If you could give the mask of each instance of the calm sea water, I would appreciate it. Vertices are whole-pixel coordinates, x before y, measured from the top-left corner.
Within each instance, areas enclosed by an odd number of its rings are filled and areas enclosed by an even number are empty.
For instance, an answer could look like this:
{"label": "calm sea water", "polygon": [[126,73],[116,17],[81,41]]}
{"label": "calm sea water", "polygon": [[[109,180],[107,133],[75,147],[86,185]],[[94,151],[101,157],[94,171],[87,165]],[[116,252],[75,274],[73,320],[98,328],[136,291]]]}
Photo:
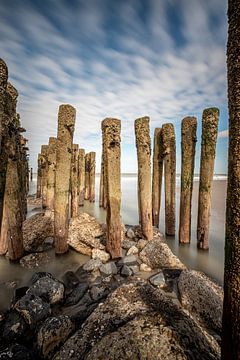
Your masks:
{"label": "calm sea water", "polygon": [[[198,181],[196,178],[194,182],[192,209],[192,239],[190,245],[179,246],[178,241],[178,236],[165,239],[175,255],[176,254],[189,268],[200,270],[204,272],[221,284],[223,283],[224,251],[225,213],[226,187],[226,178],[222,177],[217,177],[213,182],[212,205],[212,212],[210,222],[210,247],[209,251],[197,251],[196,240],[197,207],[198,191]],[[12,296],[14,287],[26,285],[34,271],[30,271],[23,268],[18,264],[11,263],[4,257],[0,257],[0,311],[6,308]],[[137,179],[137,175],[123,175],[121,180],[122,194],[122,202],[121,211],[123,223],[128,224],[138,224]],[[86,261],[87,257],[79,254],[74,251],[69,251],[69,253],[61,257],[55,257],[53,249],[49,253],[51,260],[50,264],[44,265],[38,269],[42,271],[49,271],[59,278],[68,270],[75,270]],[[92,203],[86,202],[80,211],[84,211],[97,218],[99,222],[105,222],[106,215],[106,211],[99,207],[98,203],[99,185],[99,176],[96,176],[96,202]],[[178,220],[180,187],[180,179],[177,177],[176,206],[176,235],[178,232]],[[164,235],[164,194],[162,194],[162,199],[160,219],[160,230]],[[36,178],[30,185],[30,193],[36,193]],[[28,216],[32,216],[36,212],[33,208],[29,208]]]}

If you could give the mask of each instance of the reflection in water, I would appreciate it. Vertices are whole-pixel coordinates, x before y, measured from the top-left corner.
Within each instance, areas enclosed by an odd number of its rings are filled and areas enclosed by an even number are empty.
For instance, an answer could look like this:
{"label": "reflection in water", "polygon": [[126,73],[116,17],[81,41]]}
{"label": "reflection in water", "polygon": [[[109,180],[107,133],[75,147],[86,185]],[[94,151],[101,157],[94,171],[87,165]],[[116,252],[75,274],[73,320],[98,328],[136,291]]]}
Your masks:
{"label": "reflection in water", "polygon": [[[165,239],[172,250],[188,267],[206,272],[220,283],[223,283],[224,247],[225,203],[226,195],[226,180],[215,180],[213,183],[212,206],[212,212],[210,230],[210,248],[208,252],[197,250],[196,243],[197,207],[198,181],[194,182],[192,213],[192,240],[190,245],[179,246],[178,242],[178,238],[170,237]],[[19,286],[27,284],[33,272],[32,272],[21,267],[17,264],[11,263],[4,257],[0,257],[0,289],[1,293],[0,300],[0,310],[6,307],[9,302],[13,292],[13,281]],[[134,175],[130,176],[124,175],[122,178],[122,219],[124,224],[138,224],[137,197],[137,177]],[[38,271],[48,271],[60,279],[63,274],[68,270],[76,270],[80,265],[86,261],[87,257],[79,254],[74,251],[70,251],[65,256],[55,257],[53,249],[49,253],[51,260],[50,264],[42,266]],[[85,205],[80,210],[88,213],[97,218],[99,222],[105,222],[106,212],[98,206],[99,182],[99,176],[97,176],[96,183],[96,203],[85,202]],[[162,196],[162,211],[160,215],[160,231],[164,234],[164,196]],[[176,207],[178,214],[179,208],[179,181],[177,181]],[[36,189],[36,178],[30,185],[30,193],[35,193]],[[30,207],[28,216],[31,216],[40,210],[33,206]],[[177,220],[176,229],[178,229],[178,216],[176,216]]]}

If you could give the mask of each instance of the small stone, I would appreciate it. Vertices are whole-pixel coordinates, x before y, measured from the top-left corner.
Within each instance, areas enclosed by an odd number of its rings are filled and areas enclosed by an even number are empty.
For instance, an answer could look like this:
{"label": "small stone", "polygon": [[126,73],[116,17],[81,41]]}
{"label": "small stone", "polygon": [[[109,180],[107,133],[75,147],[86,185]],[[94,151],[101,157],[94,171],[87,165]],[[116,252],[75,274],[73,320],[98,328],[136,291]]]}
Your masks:
{"label": "small stone", "polygon": [[137,257],[134,255],[130,255],[123,257],[118,263],[118,265],[135,265],[139,264],[137,262]]}
{"label": "small stone", "polygon": [[62,279],[66,287],[70,288],[74,288],[77,284],[78,286],[79,280],[78,278],[73,271],[67,271],[62,277]]}
{"label": "small stone", "polygon": [[129,228],[126,233],[126,234],[129,239],[133,239],[135,237],[135,233],[132,228]]}
{"label": "small stone", "polygon": [[96,270],[100,268],[102,264],[101,260],[98,258],[96,259],[92,259],[87,262],[83,265],[83,270],[87,271],[91,271]]}
{"label": "small stone", "polygon": [[51,273],[47,272],[38,272],[34,273],[30,281],[31,284],[34,284],[36,282],[41,278],[45,277],[49,277],[49,278],[53,279],[53,277]]}
{"label": "small stone", "polygon": [[110,263],[103,264],[99,269],[102,274],[106,276],[114,274],[117,274],[117,268],[115,263],[113,262],[108,262]]}
{"label": "small stone", "polygon": [[165,286],[165,280],[164,276],[162,272],[161,272],[159,273],[158,273],[149,278],[150,283],[154,286],[159,287],[161,288]]}
{"label": "small stone", "polygon": [[35,359],[35,357],[33,353],[28,349],[25,346],[17,344],[14,344],[0,351],[0,360],[14,360],[12,359],[21,360],[31,360]]}
{"label": "small stone", "polygon": [[51,312],[50,305],[42,300],[40,297],[33,294],[27,294],[21,298],[14,306],[15,310],[19,312],[24,318],[27,323],[32,327],[39,321],[40,321],[47,317],[50,313]]}
{"label": "small stone", "polygon": [[102,287],[93,286],[90,291],[90,295],[91,297],[94,301],[98,301],[105,297],[109,294],[109,291],[106,291],[108,290]]}
{"label": "small stone", "polygon": [[110,258],[110,254],[109,254],[103,250],[97,249],[93,249],[92,252],[92,259],[96,259],[98,258],[103,262],[101,263],[106,263]]}
{"label": "small stone", "polygon": [[51,259],[50,258],[47,253],[34,253],[25,256],[21,258],[20,263],[21,266],[28,269],[33,269],[43,265],[49,263]]}
{"label": "small stone", "polygon": [[150,268],[147,264],[143,263],[140,265],[140,271],[149,272],[151,272],[152,271],[151,266]]}
{"label": "small stone", "polygon": [[127,265],[123,265],[123,267],[121,269],[121,275],[125,277],[127,277],[133,275],[133,273],[131,269]]}
{"label": "small stone", "polygon": [[137,265],[133,265],[128,267],[132,270],[133,274],[137,274],[139,271],[139,267]]}
{"label": "small stone", "polygon": [[138,254],[138,248],[136,246],[132,246],[127,252],[127,256],[130,255]]}
{"label": "small stone", "polygon": [[126,250],[130,249],[132,246],[136,246],[136,243],[134,241],[126,239],[124,239],[121,244],[122,248]]}
{"label": "small stone", "polygon": [[27,325],[24,319],[20,314],[19,312],[15,311],[11,311],[11,312],[7,314],[5,322],[3,329],[3,335],[2,333],[3,339],[4,339],[9,343],[15,341],[16,341],[23,335],[27,328]]}
{"label": "small stone", "polygon": [[41,355],[44,359],[50,359],[58,347],[65,342],[65,341],[74,328],[73,324],[69,317],[65,315],[61,315],[57,317],[48,318],[43,324],[39,330],[37,336],[37,344],[38,350]]}

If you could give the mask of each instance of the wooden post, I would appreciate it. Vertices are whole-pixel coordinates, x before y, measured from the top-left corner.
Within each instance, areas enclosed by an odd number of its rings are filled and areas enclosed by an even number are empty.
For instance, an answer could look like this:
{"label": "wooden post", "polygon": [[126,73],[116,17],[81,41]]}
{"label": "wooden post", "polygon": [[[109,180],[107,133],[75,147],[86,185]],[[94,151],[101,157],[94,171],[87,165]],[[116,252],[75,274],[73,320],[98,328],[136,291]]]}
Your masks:
{"label": "wooden post", "polygon": [[85,185],[85,150],[83,149],[79,149],[78,162],[78,175],[79,193],[79,206],[83,206],[84,204]]}
{"label": "wooden post", "polygon": [[24,252],[23,247],[22,220],[23,222],[22,203],[22,192],[19,173],[20,150],[18,146],[19,145],[17,139],[18,135],[16,125],[16,108],[18,93],[16,89],[9,83],[7,84],[8,99],[7,103],[9,124],[9,135],[7,145],[8,153],[9,157],[8,158],[6,182],[3,211],[0,246],[0,253],[3,254],[8,251],[8,255],[9,259],[15,261],[22,257]]}
{"label": "wooden post", "polygon": [[160,128],[156,128],[154,132],[154,139],[153,162],[153,166],[152,189],[152,209],[153,225],[157,227],[159,226],[159,221],[161,201],[162,181],[163,169],[163,165],[162,142],[162,129]]}
{"label": "wooden post", "polygon": [[48,165],[47,168],[47,186],[46,201],[46,205],[48,209],[54,210],[54,206],[55,188],[55,181],[56,161],[56,155],[57,139],[54,137],[50,137],[49,140],[47,158]]}
{"label": "wooden post", "polygon": [[71,217],[76,217],[78,214],[78,191],[79,187],[78,178],[78,151],[79,153],[78,145],[73,143],[72,148],[71,167],[71,187],[70,185],[71,191]]}
{"label": "wooden post", "polygon": [[33,179],[33,169],[31,166],[30,171],[30,180],[32,183]]}
{"label": "wooden post", "polygon": [[120,214],[121,204],[121,170],[120,166],[121,156],[121,150],[120,145],[121,139],[120,135],[121,129],[121,121],[117,119],[107,118],[102,121],[102,126],[105,142],[105,164],[107,184],[106,188],[107,190],[107,214],[106,218],[107,228],[107,239],[106,250],[110,253],[112,258],[118,258],[122,256],[121,241],[121,218]]}
{"label": "wooden post", "polygon": [[55,242],[55,250],[56,254],[62,254],[68,251],[68,245],[67,241],[68,237],[69,215],[69,196],[70,178],[72,145],[75,122],[76,112],[75,108],[70,105],[60,105],[59,109],[58,118],[57,150],[56,153],[56,180],[55,187],[54,220]]}
{"label": "wooden post", "polygon": [[41,198],[42,194],[42,188],[41,184],[42,180],[41,169],[41,154],[38,154],[38,158],[37,163],[38,163],[37,174],[37,191],[36,196],[37,198]]}
{"label": "wooden post", "polygon": [[42,145],[41,147],[42,165],[41,164],[42,172],[42,207],[44,210],[47,206],[47,182],[48,164],[47,156],[48,152],[48,145]]}
{"label": "wooden post", "polygon": [[88,152],[85,156],[85,200],[89,200],[90,192],[90,155]]}
{"label": "wooden post", "polygon": [[102,131],[102,154],[103,172],[102,185],[103,189],[102,193],[103,201],[102,205],[105,210],[107,207],[107,180],[106,163],[106,144],[105,133],[103,127],[103,120],[101,125]]}
{"label": "wooden post", "polygon": [[224,287],[223,321],[222,334],[222,347],[221,360],[240,360],[240,261],[240,166],[240,41],[240,1],[228,0],[228,20],[229,26],[228,33],[227,56],[228,84],[229,129],[228,171],[228,182],[227,197],[226,220],[225,253]]}
{"label": "wooden post", "polygon": [[6,63],[0,58],[0,159],[1,157],[0,166],[0,231],[1,233],[1,228],[3,212],[4,196],[6,180],[7,165],[8,159],[8,155],[6,149],[6,144],[5,144],[7,136],[7,125],[6,127],[7,118],[5,112],[7,97],[7,93],[8,69]]}
{"label": "wooden post", "polygon": [[96,159],[96,153],[94,152],[90,152],[89,155],[89,191],[89,198],[90,202],[95,202],[95,177]]}
{"label": "wooden post", "polygon": [[138,180],[139,202],[139,210],[141,221],[141,227],[143,236],[148,240],[150,240],[153,238],[152,217],[152,205],[151,182],[151,144],[149,124],[149,117],[144,117],[135,120],[135,131],[137,152],[138,164]]}
{"label": "wooden post", "polygon": [[197,238],[197,245],[199,249],[208,250],[209,248],[209,224],[211,208],[211,203],[212,183],[214,171],[214,165],[216,144],[218,132],[218,128],[219,110],[216,108],[210,108],[203,111],[202,124],[202,132],[201,153],[200,172],[199,187],[198,210]]}
{"label": "wooden post", "polygon": [[174,128],[173,124],[169,123],[167,124],[163,124],[162,129],[163,150],[164,160],[165,197],[165,231],[166,235],[173,236],[175,235],[175,205],[176,183],[176,149]]}
{"label": "wooden post", "polygon": [[103,155],[102,153],[101,164],[101,170],[100,179],[99,196],[99,206],[102,207],[103,207],[104,188],[104,162]]}
{"label": "wooden post", "polygon": [[191,235],[191,206],[192,198],[193,182],[194,174],[195,154],[195,150],[197,138],[196,136],[197,124],[197,119],[194,117],[187,117],[182,120],[181,133],[182,138],[181,147],[182,158],[181,167],[181,185],[180,208],[179,238],[179,243],[184,244],[190,243]]}

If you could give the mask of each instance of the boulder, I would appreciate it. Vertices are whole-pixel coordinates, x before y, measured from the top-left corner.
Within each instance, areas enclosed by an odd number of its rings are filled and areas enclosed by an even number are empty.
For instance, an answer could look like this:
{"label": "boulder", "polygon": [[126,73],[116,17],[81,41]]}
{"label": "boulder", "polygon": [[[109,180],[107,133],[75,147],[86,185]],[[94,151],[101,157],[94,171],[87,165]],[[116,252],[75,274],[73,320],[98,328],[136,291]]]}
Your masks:
{"label": "boulder", "polygon": [[133,275],[133,270],[132,272],[131,268],[126,265],[123,265],[121,269],[121,274],[123,277],[127,277]]}
{"label": "boulder", "polygon": [[219,334],[221,333],[222,321],[223,295],[223,289],[215,283],[202,273],[194,270],[184,270],[179,277],[178,282],[178,287],[180,298],[181,303],[183,307],[189,311],[194,317],[208,328],[213,330]]}
{"label": "boulder", "polygon": [[47,253],[34,253],[25,256],[21,258],[20,263],[21,266],[28,269],[35,269],[50,262],[51,260],[51,259]]}
{"label": "boulder", "polygon": [[64,287],[63,283],[62,283],[56,279],[45,276],[47,277],[42,277],[38,280],[31,286],[27,292],[27,294],[33,294],[42,298],[51,304],[55,304],[61,301],[64,297]]}
{"label": "boulder", "polygon": [[15,310],[11,310],[6,316],[6,317],[3,328],[3,334],[2,332],[3,339],[9,343],[16,341],[23,336],[27,328],[27,324],[24,319],[20,314],[20,313]]}
{"label": "boulder", "polygon": [[32,294],[27,294],[24,296],[15,304],[14,309],[20,313],[25,320],[30,326],[30,327],[34,327],[38,321],[40,321],[46,318],[50,313],[51,312],[50,305],[42,300],[39,296]]}
{"label": "boulder", "polygon": [[113,262],[109,262],[107,263],[102,265],[99,269],[102,275],[107,276],[117,274],[117,268],[115,263]]}
{"label": "boulder", "polygon": [[82,254],[86,255],[91,256],[92,252],[92,249],[99,249],[103,250],[106,248],[101,243],[99,238],[104,234],[102,227],[95,218],[85,213],[81,213],[77,217],[70,219],[68,238],[68,243],[73,249]]}
{"label": "boulder", "polygon": [[192,359],[197,360],[220,360],[220,348],[216,340],[205,331],[191,316],[178,306],[175,305],[170,298],[166,297],[162,291],[143,281],[122,286],[108,296],[105,302],[97,307],[87,319],[81,328],[69,338],[54,357],[53,360],[104,359],[112,360],[121,359],[132,359],[167,360],[171,359],[186,360]]}
{"label": "boulder", "polygon": [[69,335],[73,330],[74,326],[71,320],[67,315],[61,315],[57,317],[52,317],[47,319],[40,328],[37,335],[37,347],[40,354],[44,359],[51,359],[54,353],[59,347],[61,345],[65,342]]}
{"label": "boulder", "polygon": [[92,258],[95,259],[99,258],[102,262],[102,263],[106,263],[110,258],[110,254],[103,250],[97,249],[93,249],[92,252]]}
{"label": "boulder", "polygon": [[83,270],[88,271],[93,271],[97,270],[101,267],[102,263],[100,259],[98,258],[94,259],[92,259],[87,262],[83,265]]}
{"label": "boulder", "polygon": [[77,285],[77,286],[67,298],[65,304],[68,306],[74,305],[78,303],[83,297],[87,291],[89,286],[88,285],[87,283],[81,283]]}
{"label": "boulder", "polygon": [[[25,251],[30,252],[40,251],[44,251],[47,244],[44,245],[45,240],[49,238],[54,236],[54,220],[52,212],[47,211],[46,213],[42,212],[34,215],[23,222],[23,243]],[[50,245],[52,246],[52,242]],[[49,248],[49,242],[48,245]]]}
{"label": "boulder", "polygon": [[133,229],[131,228],[129,228],[126,233],[126,235],[129,239],[133,239],[135,237],[135,233]]}
{"label": "boulder", "polygon": [[178,268],[182,269],[186,268],[184,264],[174,255],[170,249],[167,244],[158,239],[153,239],[155,240],[148,241],[148,243],[140,253],[139,256],[142,262],[146,264],[153,269],[162,268]]}

